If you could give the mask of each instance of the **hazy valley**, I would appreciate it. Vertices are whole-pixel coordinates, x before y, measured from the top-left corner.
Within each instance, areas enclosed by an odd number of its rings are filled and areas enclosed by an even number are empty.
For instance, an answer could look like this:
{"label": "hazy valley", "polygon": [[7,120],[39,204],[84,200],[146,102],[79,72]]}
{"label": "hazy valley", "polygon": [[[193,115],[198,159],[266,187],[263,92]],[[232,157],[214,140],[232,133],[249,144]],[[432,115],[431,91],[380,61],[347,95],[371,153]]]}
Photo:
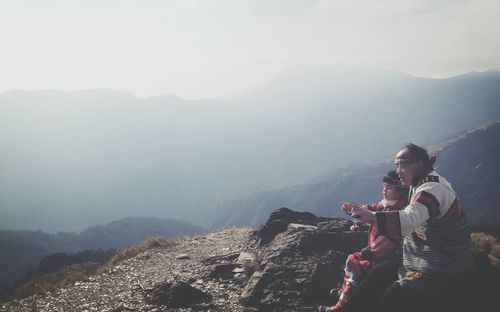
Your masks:
{"label": "hazy valley", "polygon": [[49,91],[13,91],[0,95],[0,214],[0,229],[58,231],[81,231],[90,226],[127,217],[177,218],[205,226],[213,226],[213,212],[222,210],[233,200],[259,192],[305,184],[329,171],[391,157],[398,148],[409,141],[424,145],[450,138],[500,118],[500,72],[494,71],[467,74],[447,79],[420,78],[397,72],[375,71],[338,71],[328,68],[286,70],[268,82],[250,89],[231,99],[217,100],[185,101],[174,96],[137,98],[127,93],[102,90],[73,92]]}

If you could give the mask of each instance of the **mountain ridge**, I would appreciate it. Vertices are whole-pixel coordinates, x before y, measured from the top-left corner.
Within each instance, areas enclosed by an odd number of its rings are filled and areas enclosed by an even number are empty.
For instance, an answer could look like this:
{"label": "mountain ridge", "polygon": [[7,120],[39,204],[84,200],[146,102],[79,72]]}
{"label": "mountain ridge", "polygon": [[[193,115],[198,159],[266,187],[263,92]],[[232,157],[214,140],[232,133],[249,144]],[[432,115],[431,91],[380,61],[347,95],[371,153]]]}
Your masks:
{"label": "mountain ridge", "polygon": [[[0,95],[13,95],[25,93],[48,93],[72,95],[89,92],[91,93],[100,92],[120,94],[129,95],[138,99],[155,99],[170,98],[180,100],[187,102],[196,102],[200,100],[187,100],[180,97],[174,93],[169,93],[157,95],[152,95],[140,97],[128,91],[121,91],[108,88],[77,89],[72,91],[63,90],[54,88],[34,89],[23,89],[17,88],[4,91]],[[372,75],[383,74],[393,74],[397,76],[401,76],[419,78],[433,80],[437,80],[458,79],[466,77],[485,76],[483,75],[500,76],[500,70],[492,68],[490,69],[478,71],[471,71],[460,74],[440,78],[436,78],[411,74],[400,70],[376,69],[350,69],[344,70],[336,69],[333,67],[322,67],[319,69],[332,72],[336,72],[340,74],[345,73],[368,73]],[[265,82],[252,86],[248,87],[239,93],[245,93],[249,90],[284,76],[289,76],[290,73],[296,74],[297,72],[308,71],[313,71],[319,68],[309,67],[292,67],[294,68],[285,69],[277,73]],[[222,100],[222,98],[206,98],[201,100]]]}
{"label": "mountain ridge", "polygon": [[[343,217],[344,215],[337,207],[340,201],[364,202],[371,203],[379,200],[381,195],[380,179],[386,171],[393,169],[392,159],[386,159],[370,164],[361,164],[333,171],[313,180],[309,183],[254,194],[247,197],[234,199],[221,206],[219,217],[213,220],[213,227],[233,225],[256,225],[261,224],[269,213],[279,206],[288,207],[301,211],[308,211],[331,217]],[[500,225],[499,195],[500,185],[495,177],[500,174],[500,166],[496,163],[496,159],[500,159],[500,150],[497,146],[500,139],[500,121],[496,121],[466,132],[452,139],[439,143],[433,143],[429,149],[429,153],[437,155],[436,170],[448,179],[454,187],[461,200],[471,225],[478,226],[493,226]],[[225,221],[221,221],[221,216],[226,217]]]}
{"label": "mountain ridge", "polygon": [[20,97],[0,95],[0,145],[4,147],[0,157],[0,198],[2,198],[0,228],[25,229],[41,229],[45,231],[81,230],[97,222],[108,222],[128,216],[148,215],[163,218],[173,216],[206,226],[209,218],[224,201],[262,191],[304,183],[326,171],[362,162],[390,157],[392,152],[408,140],[419,144],[477,127],[500,117],[500,79],[491,73],[460,80],[438,80],[408,77],[400,73],[389,73],[390,78],[379,78],[379,71],[362,78],[356,72],[336,74],[338,79],[329,78],[328,70],[310,70],[306,75],[298,73],[285,79],[292,82],[280,86],[270,82],[265,85],[266,91],[242,102],[227,100],[184,101],[175,97],[146,99],[118,96],[58,98],[35,96]]}

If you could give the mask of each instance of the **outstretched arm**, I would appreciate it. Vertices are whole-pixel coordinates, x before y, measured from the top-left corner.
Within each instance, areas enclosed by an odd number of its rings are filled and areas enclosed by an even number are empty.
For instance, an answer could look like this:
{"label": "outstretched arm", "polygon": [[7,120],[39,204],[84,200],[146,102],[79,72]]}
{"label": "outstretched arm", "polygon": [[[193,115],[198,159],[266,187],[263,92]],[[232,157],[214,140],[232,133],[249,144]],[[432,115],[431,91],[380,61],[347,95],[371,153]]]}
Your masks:
{"label": "outstretched arm", "polygon": [[341,206],[341,210],[342,210],[350,214],[352,217],[357,219],[363,222],[370,224],[376,221],[375,214],[376,213],[367,209],[361,205],[352,203],[342,203]]}

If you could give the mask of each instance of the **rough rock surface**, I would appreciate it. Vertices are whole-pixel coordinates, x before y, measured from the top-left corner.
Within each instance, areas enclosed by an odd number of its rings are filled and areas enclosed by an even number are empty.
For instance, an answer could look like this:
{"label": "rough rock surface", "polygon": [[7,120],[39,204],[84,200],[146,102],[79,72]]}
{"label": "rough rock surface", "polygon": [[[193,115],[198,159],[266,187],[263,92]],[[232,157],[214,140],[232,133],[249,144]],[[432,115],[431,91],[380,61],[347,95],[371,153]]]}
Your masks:
{"label": "rough rock surface", "polygon": [[272,212],[269,218],[262,228],[261,230],[257,231],[254,235],[256,239],[259,239],[259,245],[265,245],[272,241],[275,236],[280,233],[285,231],[290,223],[300,224],[307,225],[315,225],[319,222],[328,220],[328,218],[318,217],[311,213],[307,212],[299,212],[283,207]]}
{"label": "rough rock surface", "polygon": [[[320,218],[310,214],[305,215],[281,208],[274,215],[273,224],[278,227],[265,226],[260,230],[245,228],[231,228],[208,234],[190,237],[180,240],[172,247],[151,249],[121,263],[103,274],[94,276],[86,281],[77,282],[72,286],[42,295],[0,304],[0,311],[213,311],[316,311],[317,304],[324,304],[328,299],[328,291],[340,282],[344,263],[348,253],[360,249],[366,242],[366,232],[353,232],[348,229],[353,224],[348,220]],[[267,244],[262,244],[262,237],[267,237]]]}
{"label": "rough rock surface", "polygon": [[[298,226],[294,224],[290,224],[285,231],[276,235],[269,245],[258,249],[260,261],[257,268],[250,278],[241,295],[241,301],[246,305],[255,307],[259,311],[298,311],[316,311],[316,305],[320,303],[327,303],[329,290],[337,286],[341,279],[346,258],[349,253],[359,250],[366,242],[366,232],[353,232],[349,230],[352,223],[346,220],[338,219],[331,219],[319,223],[315,226]],[[258,237],[262,234],[257,231],[254,236]]]}

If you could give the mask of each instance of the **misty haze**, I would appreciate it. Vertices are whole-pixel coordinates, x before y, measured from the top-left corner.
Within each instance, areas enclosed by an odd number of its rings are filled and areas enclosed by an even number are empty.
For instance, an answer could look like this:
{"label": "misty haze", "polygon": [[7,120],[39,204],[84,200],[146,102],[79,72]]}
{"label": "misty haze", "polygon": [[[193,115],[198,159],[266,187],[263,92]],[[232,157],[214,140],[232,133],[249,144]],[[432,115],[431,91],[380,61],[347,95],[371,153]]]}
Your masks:
{"label": "misty haze", "polygon": [[151,3],[114,1],[75,3],[6,0],[0,11],[0,35],[4,39],[0,65],[0,230],[82,231],[88,227],[130,217],[177,218],[209,229],[229,224],[225,216],[217,216],[230,206],[254,194],[308,184],[336,172],[342,176],[345,167],[389,159],[401,145],[411,141],[425,145],[454,137],[499,118],[499,38],[495,32],[500,7],[495,1],[446,3],[411,1],[403,4],[388,0],[378,5],[320,1],[231,1],[213,2],[176,0]]}
{"label": "misty haze", "polygon": [[298,69],[282,72],[268,82],[252,88],[229,100],[210,99],[195,101],[186,101],[174,96],[139,98],[127,93],[108,90],[93,90],[73,92],[53,91],[11,91],[0,96],[0,145],[2,216],[0,226],[4,229],[41,229],[49,232],[82,230],[89,226],[128,217],[178,218],[206,227],[220,226],[219,216],[214,214],[225,202],[254,193],[302,184],[329,171],[358,163],[379,161],[391,157],[396,149],[409,141],[428,144],[496,120],[500,115],[500,73],[496,71],[469,74],[442,80],[418,78],[398,72],[378,71],[339,71],[324,68],[311,70]]}

